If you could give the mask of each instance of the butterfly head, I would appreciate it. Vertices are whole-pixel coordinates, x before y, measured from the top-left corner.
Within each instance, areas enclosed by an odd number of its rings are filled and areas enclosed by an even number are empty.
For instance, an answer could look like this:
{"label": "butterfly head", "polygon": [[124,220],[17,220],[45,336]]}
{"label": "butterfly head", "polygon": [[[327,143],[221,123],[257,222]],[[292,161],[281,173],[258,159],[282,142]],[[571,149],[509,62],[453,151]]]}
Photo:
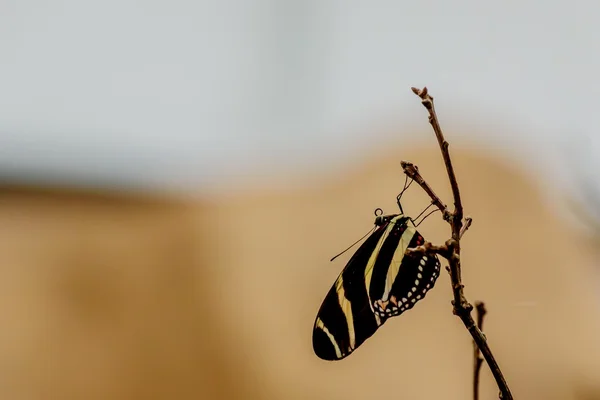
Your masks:
{"label": "butterfly head", "polygon": [[389,222],[395,218],[404,216],[402,214],[398,214],[382,215],[382,213],[378,215],[376,212],[376,217],[374,223],[378,227],[383,225]]}

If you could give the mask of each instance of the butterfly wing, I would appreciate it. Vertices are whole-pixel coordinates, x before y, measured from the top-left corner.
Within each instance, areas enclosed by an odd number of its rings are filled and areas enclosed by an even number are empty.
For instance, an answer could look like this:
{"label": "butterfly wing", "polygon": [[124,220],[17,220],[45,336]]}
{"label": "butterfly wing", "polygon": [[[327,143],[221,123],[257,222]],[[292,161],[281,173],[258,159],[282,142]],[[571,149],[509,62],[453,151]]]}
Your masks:
{"label": "butterfly wing", "polygon": [[313,348],[317,356],[326,360],[335,360],[344,358],[376,331],[379,325],[375,315],[371,309],[367,289],[365,285],[365,272],[370,259],[389,226],[389,221],[377,228],[365,241],[353,255],[327,294],[318,312],[313,330]]}
{"label": "butterfly wing", "polygon": [[420,255],[404,256],[405,248],[418,246],[425,241],[413,226],[409,226],[407,217],[398,214],[375,230],[354,254],[329,291],[320,308],[313,329],[313,348],[317,356],[325,360],[339,360],[345,358],[355,350],[379,328],[389,317],[396,316],[413,307],[416,302],[425,296],[426,292],[432,288],[439,273],[439,260],[435,257]]}

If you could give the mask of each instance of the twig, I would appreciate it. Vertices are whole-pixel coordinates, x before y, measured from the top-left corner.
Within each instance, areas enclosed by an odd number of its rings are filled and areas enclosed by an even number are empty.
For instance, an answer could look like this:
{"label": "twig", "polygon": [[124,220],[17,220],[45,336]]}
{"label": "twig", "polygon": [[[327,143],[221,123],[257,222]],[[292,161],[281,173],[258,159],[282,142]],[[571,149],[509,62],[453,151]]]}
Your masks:
{"label": "twig", "polygon": [[470,217],[466,217],[465,220],[465,222],[460,232],[459,238],[461,238],[471,225],[472,223],[472,218]]}
{"label": "twig", "polygon": [[401,161],[401,165],[405,174],[410,178],[419,184],[423,189],[430,197],[432,199],[432,203],[439,208],[442,213],[444,220],[449,221],[451,214],[446,206],[434,192],[430,185],[428,184],[420,174],[417,166],[407,161]]}
{"label": "twig", "polygon": [[409,254],[413,253],[423,254],[432,253],[439,254],[446,258],[449,256],[449,251],[448,247],[444,245],[440,246],[436,246],[429,242],[425,242],[423,245],[412,248],[407,248],[404,254]]}
{"label": "twig", "polygon": [[433,97],[430,96],[426,87],[420,90],[412,86],[412,91],[422,99],[422,103],[429,112],[429,121],[433,128],[440,147],[449,178],[453,194],[455,207],[453,215],[452,233],[455,240],[459,240],[459,233],[462,226],[462,222],[463,212],[459,189],[448,149],[449,145],[445,139],[438,121],[433,102]]}
{"label": "twig", "polygon": [[[473,342],[474,350],[474,359],[473,392],[473,400],[479,400],[479,383],[480,371],[483,359],[480,355],[479,348],[475,342]],[[479,330],[483,331],[483,323],[486,312],[485,306],[483,302],[476,302],[475,307],[477,322],[477,326]]]}
{"label": "twig", "polygon": [[423,104],[429,113],[429,121],[432,126],[438,141],[449,179],[454,199],[454,209],[451,213],[428,184],[420,175],[416,166],[411,163],[403,161],[402,164],[404,172],[418,183],[430,197],[433,203],[443,212],[444,219],[451,225],[452,237],[444,243],[448,250],[446,256],[448,260],[453,294],[453,313],[459,317],[471,335],[474,341],[490,368],[500,390],[500,398],[504,400],[512,400],[512,395],[500,369],[488,345],[485,337],[475,323],[471,315],[473,307],[467,300],[464,294],[461,276],[460,247],[460,239],[472,222],[471,218],[467,218],[463,228],[463,209],[458,185],[448,149],[449,145],[444,137],[438,121],[433,102],[433,98],[429,95],[426,87],[421,90],[413,87],[412,91],[421,98]]}

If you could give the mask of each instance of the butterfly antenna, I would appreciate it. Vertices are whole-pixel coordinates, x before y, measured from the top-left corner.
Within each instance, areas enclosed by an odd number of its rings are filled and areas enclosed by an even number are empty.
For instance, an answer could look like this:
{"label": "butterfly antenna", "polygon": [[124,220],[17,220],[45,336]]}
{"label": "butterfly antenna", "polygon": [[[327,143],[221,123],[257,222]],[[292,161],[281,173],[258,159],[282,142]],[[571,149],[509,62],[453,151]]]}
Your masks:
{"label": "butterfly antenna", "polygon": [[375,226],[366,234],[361,238],[355,242],[346,249],[344,250],[340,253],[333,257],[330,261],[331,262],[349,250],[358,243],[370,234],[370,233],[376,229],[376,226]]}

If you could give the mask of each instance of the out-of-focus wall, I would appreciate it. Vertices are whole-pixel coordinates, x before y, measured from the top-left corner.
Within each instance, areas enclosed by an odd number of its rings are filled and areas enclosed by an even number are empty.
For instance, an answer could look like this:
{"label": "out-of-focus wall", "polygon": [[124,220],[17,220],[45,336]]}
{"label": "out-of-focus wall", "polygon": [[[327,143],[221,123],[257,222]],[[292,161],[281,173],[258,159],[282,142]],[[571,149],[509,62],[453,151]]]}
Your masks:
{"label": "out-of-focus wall", "polygon": [[232,353],[233,348],[219,321],[218,303],[213,302],[214,294],[221,290],[211,269],[203,268],[206,240],[200,231],[203,227],[201,206],[173,200],[105,193],[81,193],[15,188],[6,188],[0,191],[0,294],[0,399],[230,399],[255,397],[240,378],[243,368]]}
{"label": "out-of-focus wall", "polygon": [[[470,398],[472,351],[469,335],[451,312],[449,278],[443,273],[433,291],[410,312],[390,322],[344,361],[331,363],[318,360],[311,349],[311,330],[317,308],[351,252],[329,264],[328,259],[364,234],[372,225],[374,208],[395,212],[395,197],[404,181],[399,164],[401,158],[414,162],[443,199],[451,205],[450,190],[438,149],[402,149],[364,159],[343,174],[317,179],[312,187],[295,191],[259,190],[232,198],[214,198],[196,202],[127,196],[4,188],[0,193],[0,326],[0,398],[16,399],[368,399],[372,398],[459,399]],[[463,242],[464,283],[469,300],[484,300],[489,310],[484,329],[517,399],[589,399],[600,390],[600,301],[595,291],[593,255],[585,239],[569,229],[554,208],[549,207],[536,189],[536,181],[494,154],[470,153],[451,148],[467,214],[475,219]],[[448,228],[435,213],[419,228],[426,238],[437,243],[447,239]],[[405,195],[405,210],[415,216],[429,201],[415,184]],[[497,390],[485,365],[482,371],[482,399],[497,399]]]}

